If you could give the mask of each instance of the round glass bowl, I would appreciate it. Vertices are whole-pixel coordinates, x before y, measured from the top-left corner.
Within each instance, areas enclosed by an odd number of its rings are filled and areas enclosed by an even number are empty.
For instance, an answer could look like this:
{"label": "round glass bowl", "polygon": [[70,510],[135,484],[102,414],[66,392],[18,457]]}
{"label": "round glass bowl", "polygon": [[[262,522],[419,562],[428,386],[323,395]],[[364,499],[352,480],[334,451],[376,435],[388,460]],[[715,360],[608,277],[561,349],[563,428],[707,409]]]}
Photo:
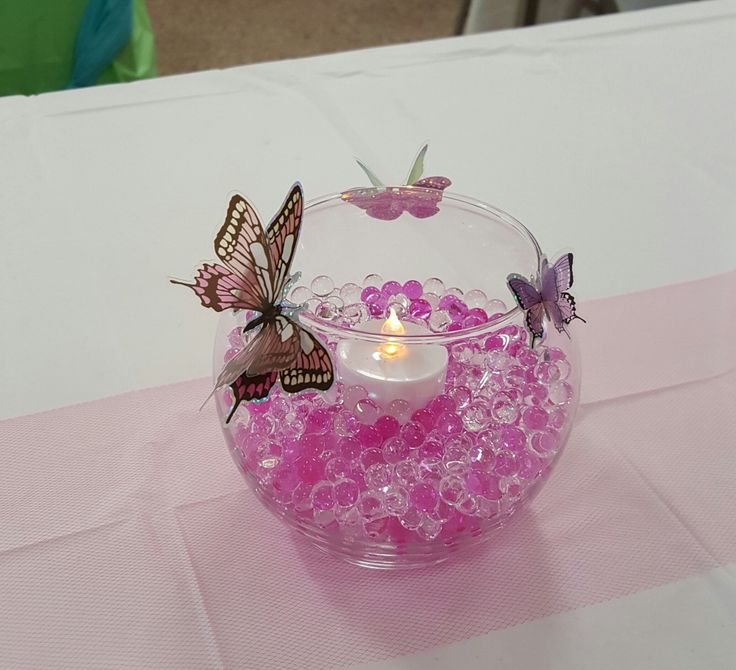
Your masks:
{"label": "round glass bowl", "polygon": [[[440,562],[466,547],[484,542],[535,496],[550,474],[568,438],[579,399],[580,366],[575,340],[548,327],[546,338],[531,348],[523,317],[506,285],[507,274],[538,275],[541,258],[539,246],[529,231],[509,215],[470,198],[448,193],[429,208],[411,208],[389,221],[374,218],[349,198],[353,192],[321,198],[306,206],[292,272],[301,271],[301,278],[290,288],[288,299],[302,306],[298,318],[330,351],[337,381],[326,393],[285,394],[277,384],[264,402],[242,404],[226,424],[232,401],[229,389],[217,392],[216,401],[229,451],[254,492],[267,508],[321,549],[355,564],[377,568],[419,567]],[[249,342],[242,330],[250,314],[226,312],[220,319],[215,343],[214,372]],[[405,204],[434,195],[423,189],[407,187],[394,190]]]}

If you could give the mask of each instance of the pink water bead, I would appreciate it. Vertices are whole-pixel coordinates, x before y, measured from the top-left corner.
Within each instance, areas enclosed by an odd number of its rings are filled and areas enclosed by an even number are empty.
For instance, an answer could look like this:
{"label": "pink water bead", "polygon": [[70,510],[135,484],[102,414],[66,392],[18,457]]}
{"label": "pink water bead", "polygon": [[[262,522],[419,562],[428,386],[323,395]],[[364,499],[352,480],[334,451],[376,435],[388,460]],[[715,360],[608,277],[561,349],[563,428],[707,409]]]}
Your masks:
{"label": "pink water bead", "polygon": [[522,479],[528,480],[536,478],[542,470],[542,462],[539,456],[526,452],[519,456],[519,465],[518,476]]}
{"label": "pink water bead", "polygon": [[374,286],[367,286],[362,290],[360,298],[364,303],[369,304],[374,303],[377,299],[381,297],[381,290]]}
{"label": "pink water bead", "polygon": [[384,297],[389,298],[402,292],[402,286],[398,281],[391,280],[384,283],[381,288],[381,293]]}
{"label": "pink water bead", "polygon": [[312,432],[320,434],[326,433],[332,426],[332,417],[329,411],[325,409],[316,409],[311,412],[307,418],[306,429],[308,432]]}
{"label": "pink water bead", "polygon": [[414,300],[420,298],[424,292],[423,287],[421,283],[415,280],[409,280],[403,284],[402,290],[403,294],[407,296],[410,300]]}
{"label": "pink water bead", "polygon": [[501,335],[495,334],[490,336],[484,341],[483,348],[487,351],[498,350],[502,350],[507,346],[508,342],[508,338]]}
{"label": "pink water bead", "polygon": [[409,497],[411,505],[422,511],[428,511],[432,510],[436,507],[438,500],[438,494],[434,487],[429,484],[421,482],[415,485],[411,488]]}
{"label": "pink water bead", "polygon": [[496,456],[494,467],[494,472],[499,475],[506,476],[510,476],[515,474],[518,472],[519,466],[515,453],[508,451],[501,451]]}
{"label": "pink water bead", "polygon": [[383,455],[380,449],[375,448],[371,448],[363,451],[360,456],[360,463],[364,470],[368,468],[372,465],[383,462]]}
{"label": "pink water bead", "polygon": [[559,445],[559,435],[556,430],[547,429],[533,434],[530,440],[532,449],[539,455],[546,456],[556,451]]}
{"label": "pink water bead", "polygon": [[426,432],[422,424],[414,421],[410,421],[401,428],[401,436],[408,446],[412,449],[418,448],[423,442]]}
{"label": "pink water bead", "polygon": [[398,434],[400,429],[399,421],[395,417],[388,415],[383,415],[378,418],[375,423],[374,426],[380,434],[383,439],[385,440]]}
{"label": "pink water bead", "polygon": [[425,409],[420,409],[413,413],[411,417],[412,422],[420,424],[424,429],[427,432],[431,431],[435,423],[435,416],[429,411]]}
{"label": "pink water bead", "polygon": [[313,506],[315,510],[325,510],[332,509],[335,505],[334,485],[331,482],[323,481],[313,487],[311,497]]}
{"label": "pink water bead", "polygon": [[300,479],[309,484],[314,484],[322,479],[324,475],[324,464],[321,459],[314,457],[307,456],[298,460],[295,465]]}
{"label": "pink water bead", "polygon": [[510,426],[506,425],[500,429],[499,438],[499,444],[503,449],[513,451],[519,451],[524,449],[527,437],[523,430],[515,426]]}
{"label": "pink water bead", "polygon": [[360,443],[355,437],[343,437],[338,442],[338,452],[340,456],[350,462],[357,460],[362,452],[362,448]]}
{"label": "pink water bead", "polygon": [[412,301],[409,307],[409,313],[412,317],[424,320],[428,320],[432,313],[432,308],[429,302],[420,298]]}
{"label": "pink water bead", "polygon": [[546,411],[539,407],[532,406],[524,410],[522,414],[522,422],[529,430],[541,430],[546,427],[548,420],[548,416]]}
{"label": "pink water bead", "polygon": [[379,448],[383,442],[383,438],[377,429],[373,426],[361,425],[356,436],[358,440],[364,448]]}

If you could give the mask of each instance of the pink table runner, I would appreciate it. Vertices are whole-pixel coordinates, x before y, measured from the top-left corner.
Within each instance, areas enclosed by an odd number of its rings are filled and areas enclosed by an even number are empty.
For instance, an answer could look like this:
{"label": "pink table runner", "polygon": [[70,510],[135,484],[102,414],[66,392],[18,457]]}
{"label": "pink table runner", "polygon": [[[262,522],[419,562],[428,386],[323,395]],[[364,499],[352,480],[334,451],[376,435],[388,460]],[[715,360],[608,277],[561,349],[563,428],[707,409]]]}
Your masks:
{"label": "pink table runner", "polygon": [[0,651],[7,667],[93,667],[166,665],[170,667],[320,668],[391,657],[452,642],[543,616],[633,593],[736,560],[736,531],[731,516],[736,503],[736,420],[732,402],[736,391],[736,355],[726,336],[736,328],[736,272],[693,283],[584,304],[579,311],[590,323],[574,329],[582,344],[584,365],[583,408],[560,466],[531,509],[488,547],[436,568],[406,573],[371,572],[343,564],[312,549],[260,508],[229,459],[211,406],[200,415],[195,409],[208,390],[207,379],[148,390],[0,422],[4,458],[0,474]]}

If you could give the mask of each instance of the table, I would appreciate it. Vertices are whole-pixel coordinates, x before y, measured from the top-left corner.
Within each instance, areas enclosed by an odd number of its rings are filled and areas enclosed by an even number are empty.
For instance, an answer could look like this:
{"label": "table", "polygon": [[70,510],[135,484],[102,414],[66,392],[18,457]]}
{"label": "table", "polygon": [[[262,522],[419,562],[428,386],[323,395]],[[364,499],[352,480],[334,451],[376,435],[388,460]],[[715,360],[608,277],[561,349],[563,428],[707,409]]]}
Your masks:
{"label": "table", "polygon": [[[11,667],[363,667],[732,668],[736,662],[736,538],[726,510],[733,509],[736,430],[733,415],[736,240],[736,140],[732,129],[736,102],[736,1],[720,0],[530,28],[39,96],[0,98],[0,257],[3,269],[1,431],[5,460],[0,476],[0,665]],[[527,223],[550,254],[568,245],[576,251],[576,296],[589,322],[583,336],[586,376],[581,417],[556,477],[534,505],[536,516],[505,537],[497,551],[526,570],[468,587],[468,569],[447,565],[430,574],[377,576],[325,561],[281,530],[251,543],[252,527],[277,528],[255,504],[221,446],[212,412],[192,413],[207,386],[214,318],[165,281],[168,275],[186,276],[208,248],[229,191],[240,189],[265,213],[276,209],[286,185],[300,178],[309,197],[365,182],[351,156],[359,156],[379,173],[399,181],[415,148],[430,138],[429,171],[448,173],[456,190],[493,203]],[[638,472],[621,497],[566,526],[566,491],[579,486],[603,487],[616,480],[616,467]],[[644,361],[604,325],[642,319],[654,332]],[[616,448],[600,437],[605,418],[649,412],[662,419],[635,445],[617,420],[605,425]],[[657,479],[659,451],[647,447],[668,440],[679,463],[697,452],[705,463],[697,477],[673,466]],[[521,601],[514,618],[498,618],[483,594],[512,593],[500,582],[518,578]],[[399,600],[436,588],[409,611]],[[677,444],[716,424],[698,445]],[[470,604],[456,595],[462,587],[478,594]],[[177,433],[162,417],[179,420],[187,431]],[[675,493],[694,489],[684,506]],[[698,352],[670,363],[668,354]],[[467,565],[488,567],[481,555]]]}

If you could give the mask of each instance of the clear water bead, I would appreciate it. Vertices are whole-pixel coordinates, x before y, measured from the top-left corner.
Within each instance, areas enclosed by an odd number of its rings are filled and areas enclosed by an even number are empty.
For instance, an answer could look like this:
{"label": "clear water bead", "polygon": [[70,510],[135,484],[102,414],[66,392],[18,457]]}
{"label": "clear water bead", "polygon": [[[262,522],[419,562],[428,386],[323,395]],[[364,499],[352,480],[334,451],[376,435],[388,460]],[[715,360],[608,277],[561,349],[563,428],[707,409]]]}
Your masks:
{"label": "clear water bead", "polygon": [[365,469],[365,481],[368,487],[371,489],[379,491],[391,484],[392,478],[392,469],[390,465],[385,463],[376,463]]}
{"label": "clear water bead", "polygon": [[332,292],[335,287],[333,279],[326,275],[319,275],[313,279],[310,285],[311,289],[315,296],[322,297],[327,296]]}
{"label": "clear water bead", "polygon": [[368,398],[364,398],[356,402],[354,410],[355,415],[362,424],[367,425],[373,425],[378,418],[380,411],[378,405],[372,400]]}
{"label": "clear water bead", "polygon": [[518,416],[518,409],[513,399],[509,393],[505,392],[499,392],[493,395],[491,403],[491,412],[492,418],[501,423],[509,424],[514,422]]}
{"label": "clear water bead", "polygon": [[489,407],[487,403],[482,401],[475,401],[466,407],[462,412],[462,417],[463,423],[466,429],[472,432],[477,432],[484,428],[491,420],[491,415]]}
{"label": "clear water bead", "polygon": [[549,386],[548,391],[548,397],[550,402],[554,405],[564,405],[570,402],[573,396],[573,390],[571,385],[564,381],[558,381]]}
{"label": "clear water bead", "polygon": [[444,332],[452,322],[452,320],[448,313],[443,311],[434,311],[430,317],[429,322],[430,329],[434,332]]}
{"label": "clear water bead", "polygon": [[357,386],[350,386],[345,389],[343,395],[343,401],[345,408],[352,411],[360,400],[367,399],[368,397],[368,392],[364,387],[355,385]]}
{"label": "clear water bead", "polygon": [[384,281],[382,276],[376,273],[367,275],[362,281],[363,287],[368,287],[370,286],[379,288],[383,285]]}
{"label": "clear water bead", "polygon": [[487,302],[487,297],[485,293],[477,288],[469,291],[465,294],[463,299],[469,309],[480,308],[484,308]]}
{"label": "clear water bead", "polygon": [[503,314],[507,312],[508,308],[505,302],[497,299],[492,299],[487,302],[484,309],[489,316],[500,313]]}
{"label": "clear water bead", "polygon": [[432,293],[438,296],[442,295],[445,291],[445,286],[441,279],[435,278],[429,278],[424,282],[423,287],[424,293]]}
{"label": "clear water bead", "polygon": [[356,303],[346,305],[342,311],[342,316],[346,323],[351,326],[355,326],[365,322],[365,321],[369,320],[370,316],[368,309],[362,302],[354,302]]}
{"label": "clear water bead", "polygon": [[311,289],[305,286],[296,286],[292,291],[290,296],[290,300],[296,304],[302,304],[314,296],[314,295]]}
{"label": "clear water bead", "polygon": [[409,507],[409,495],[407,489],[402,486],[391,485],[386,488],[384,495],[384,504],[386,511],[392,515],[399,516],[405,514]]}
{"label": "clear water bead", "polygon": [[411,413],[411,405],[406,400],[400,399],[395,399],[388,405],[387,414],[394,417],[400,424],[404,424],[409,420]]}
{"label": "clear water bead", "polygon": [[438,294],[430,292],[426,292],[422,294],[421,299],[427,302],[433,310],[437,309],[439,305],[440,297]]}
{"label": "clear water bead", "polygon": [[339,290],[339,295],[346,305],[352,304],[360,302],[361,293],[362,291],[361,287],[354,283],[345,283]]}

